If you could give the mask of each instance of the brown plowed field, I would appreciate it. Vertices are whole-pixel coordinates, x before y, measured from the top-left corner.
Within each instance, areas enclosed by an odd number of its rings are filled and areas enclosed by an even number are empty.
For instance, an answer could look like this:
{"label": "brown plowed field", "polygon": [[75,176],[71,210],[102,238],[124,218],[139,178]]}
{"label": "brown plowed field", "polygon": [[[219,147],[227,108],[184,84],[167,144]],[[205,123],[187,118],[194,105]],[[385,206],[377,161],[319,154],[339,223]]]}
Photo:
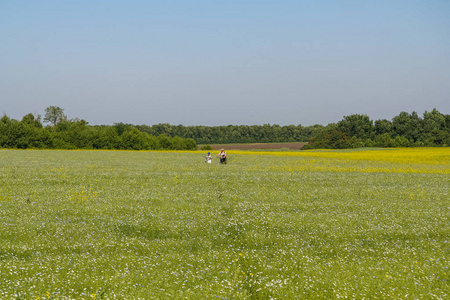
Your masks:
{"label": "brown plowed field", "polygon": [[[300,150],[303,146],[307,144],[306,142],[297,142],[293,143],[263,143],[241,144],[214,144],[210,146],[215,150],[225,149],[226,150],[254,150],[259,149],[276,150],[283,149]],[[200,151],[201,146],[197,147]]]}

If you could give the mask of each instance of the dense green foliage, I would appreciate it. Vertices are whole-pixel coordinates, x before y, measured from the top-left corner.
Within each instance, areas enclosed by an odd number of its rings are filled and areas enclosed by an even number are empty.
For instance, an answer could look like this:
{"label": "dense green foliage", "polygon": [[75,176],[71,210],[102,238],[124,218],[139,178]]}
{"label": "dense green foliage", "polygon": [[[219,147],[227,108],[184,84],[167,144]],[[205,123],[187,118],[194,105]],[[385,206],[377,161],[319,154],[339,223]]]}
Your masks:
{"label": "dense green foliage", "polygon": [[178,150],[194,150],[198,148],[195,140],[187,138],[181,138],[177,136],[171,137],[161,134],[157,136],[150,135],[137,129],[133,126],[124,125],[120,123],[113,126],[90,126],[86,121],[77,119],[71,120],[60,116],[52,119],[48,118],[48,122],[52,123],[52,126],[43,126],[39,117],[29,114],[20,121],[14,120],[4,115],[0,120],[0,148],[5,148],[26,149],[30,148],[37,149],[110,149],[133,150],[159,150],[163,149]]}
{"label": "dense green foliage", "polygon": [[[449,299],[449,219],[448,152],[440,151],[440,164],[426,164],[427,156],[416,164],[412,156],[401,162],[353,159],[347,155],[361,154],[365,151],[296,152],[297,156],[231,152],[228,165],[206,164],[200,153],[116,151],[32,151],[0,150],[0,299]],[[377,150],[370,155],[378,152],[389,158],[395,150]],[[320,155],[336,154],[335,158]]]}
{"label": "dense green foliage", "polygon": [[219,144],[242,143],[269,143],[292,142],[299,142],[306,141],[325,127],[321,125],[316,125],[305,127],[301,125],[291,125],[285,126],[265,124],[263,125],[254,125],[250,126],[246,125],[210,126],[190,126],[163,124],[152,125],[152,126],[145,125],[135,126],[140,130],[156,136],[161,134],[165,134],[169,136],[177,136],[194,139],[199,144]]}
{"label": "dense green foliage", "polygon": [[171,125],[166,123],[153,125],[137,125],[117,123],[112,126],[103,125],[99,126],[90,126],[86,121],[77,119],[69,120],[61,108],[50,106],[46,111],[44,121],[52,125],[43,127],[39,117],[28,114],[20,121],[13,120],[4,115],[0,120],[0,147],[7,148],[94,149],[133,149],[137,150],[150,149],[196,149],[197,145],[244,143],[259,143],[310,142],[304,149],[324,148],[335,149],[366,147],[401,147],[450,146],[450,115],[445,115],[434,109],[430,112],[425,111],[422,118],[415,112],[410,113],[402,112],[390,121],[385,119],[373,121],[366,115],[355,114],[344,117],[341,121],[324,126],[320,125],[307,126],[297,125],[280,126],[267,124],[259,125],[195,126]]}
{"label": "dense green foliage", "polygon": [[390,121],[384,119],[373,122],[367,115],[354,114],[346,117],[342,120],[335,124],[330,124],[310,139],[310,143],[303,148],[306,149],[317,149],[321,148],[336,149],[367,147],[411,147],[434,146],[450,146],[450,115],[445,115],[434,109],[430,112],[425,111],[421,119],[416,112],[410,114],[406,112],[402,112]]}
{"label": "dense green foliage", "polygon": [[402,112],[391,120],[378,120],[374,122],[366,115],[353,114],[345,117],[337,123],[332,123],[326,126],[318,125],[309,126],[293,125],[285,126],[264,124],[251,126],[243,125],[213,126],[190,126],[163,124],[159,124],[151,126],[145,125],[136,126],[139,130],[154,135],[165,134],[169,136],[177,136],[194,139],[198,144],[256,143],[302,142],[310,141],[309,145],[304,149],[321,148],[341,149],[363,147],[387,147],[446,146],[450,145],[450,115],[445,115],[434,109],[430,112],[425,112],[422,119],[414,112],[410,114],[406,112]]}

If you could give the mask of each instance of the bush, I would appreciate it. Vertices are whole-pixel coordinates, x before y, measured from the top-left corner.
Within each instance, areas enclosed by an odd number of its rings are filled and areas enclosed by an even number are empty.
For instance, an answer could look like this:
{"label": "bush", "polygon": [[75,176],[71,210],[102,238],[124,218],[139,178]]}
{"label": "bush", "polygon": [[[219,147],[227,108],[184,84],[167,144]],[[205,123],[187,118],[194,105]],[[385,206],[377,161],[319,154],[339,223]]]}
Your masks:
{"label": "bush", "polygon": [[213,148],[209,145],[202,145],[201,148],[201,150],[213,150]]}
{"label": "bush", "polygon": [[394,142],[393,140],[388,133],[384,133],[384,134],[376,136],[374,140],[375,146],[380,147],[393,147]]}
{"label": "bush", "polygon": [[410,145],[410,143],[408,139],[403,136],[398,136],[394,139],[393,144],[393,146],[396,147],[409,147]]}
{"label": "bush", "polygon": [[194,139],[190,138],[186,138],[188,139],[185,139],[185,144],[186,150],[197,150],[197,144]]}
{"label": "bush", "polygon": [[375,144],[371,139],[367,139],[364,143],[364,147],[374,147],[375,145]]}
{"label": "bush", "polygon": [[359,148],[364,147],[365,144],[364,143],[362,140],[354,136],[347,140],[346,146],[347,145],[346,149],[347,148]]}

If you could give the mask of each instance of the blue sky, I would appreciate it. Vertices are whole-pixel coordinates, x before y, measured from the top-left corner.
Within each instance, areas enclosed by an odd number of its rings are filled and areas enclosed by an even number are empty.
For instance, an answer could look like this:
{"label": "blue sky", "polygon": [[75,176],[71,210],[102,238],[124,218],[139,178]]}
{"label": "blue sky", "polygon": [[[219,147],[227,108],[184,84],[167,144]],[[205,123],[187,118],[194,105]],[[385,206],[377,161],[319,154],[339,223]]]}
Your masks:
{"label": "blue sky", "polygon": [[18,120],[28,113],[43,114],[46,107],[53,105],[63,108],[68,116],[84,119],[91,124],[112,124],[116,122],[151,125],[161,123],[192,125],[246,125],[261,124],[300,125],[326,124],[339,121],[344,116],[356,113],[369,115],[372,119],[390,119],[402,111],[422,113],[437,108],[441,113],[450,114],[450,0],[407,1],[320,1],[99,1],[0,1],[0,112]]}

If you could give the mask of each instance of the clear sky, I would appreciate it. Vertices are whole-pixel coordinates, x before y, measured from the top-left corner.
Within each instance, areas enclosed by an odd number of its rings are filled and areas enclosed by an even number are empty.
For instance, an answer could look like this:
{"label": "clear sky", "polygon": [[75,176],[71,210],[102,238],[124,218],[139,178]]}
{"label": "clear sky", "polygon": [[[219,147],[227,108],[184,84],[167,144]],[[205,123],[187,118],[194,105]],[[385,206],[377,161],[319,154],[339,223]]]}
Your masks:
{"label": "clear sky", "polygon": [[450,0],[390,0],[364,1],[308,0],[285,1],[247,0],[119,1],[110,0],[44,1],[0,0],[0,112],[18,120],[28,113],[43,115],[45,108],[52,105],[63,108],[68,117],[84,119],[91,124],[112,124],[117,122],[151,125],[161,123],[189,125],[260,125],[264,124],[297,125],[329,124],[351,114],[367,114],[372,120],[391,119],[402,111],[422,113],[437,108],[441,113],[450,114]]}

